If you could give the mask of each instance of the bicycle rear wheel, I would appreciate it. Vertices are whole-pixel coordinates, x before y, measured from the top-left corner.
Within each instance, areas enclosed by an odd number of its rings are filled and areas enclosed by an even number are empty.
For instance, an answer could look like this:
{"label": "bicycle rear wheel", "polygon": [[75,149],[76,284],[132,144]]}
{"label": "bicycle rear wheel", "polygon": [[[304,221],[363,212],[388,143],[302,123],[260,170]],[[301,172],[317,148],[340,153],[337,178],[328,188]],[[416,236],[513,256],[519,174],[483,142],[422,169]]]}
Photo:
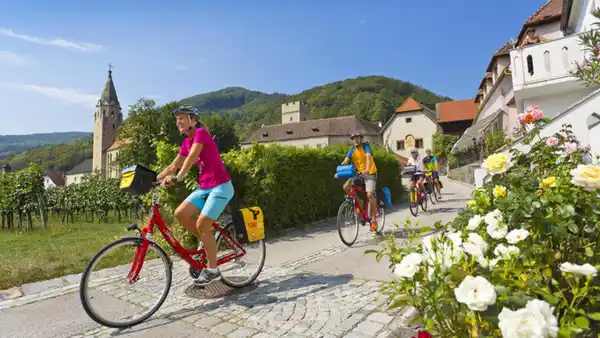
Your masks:
{"label": "bicycle rear wheel", "polygon": [[337,219],[338,233],[341,240],[345,245],[350,246],[354,244],[358,236],[359,230],[359,226],[357,214],[355,210],[354,203],[350,201],[344,201],[340,206],[338,210]]}
{"label": "bicycle rear wheel", "polygon": [[[145,255],[140,254],[142,238],[136,237],[124,237],[102,248],[91,260],[82,275],[80,283],[80,297],[84,310],[92,320],[104,326],[114,328],[128,328],[144,322],[158,310],[165,300],[170,290],[172,279],[172,263],[165,250],[153,241],[149,241],[148,250]],[[141,259],[143,263],[137,279],[132,283],[128,283],[128,273],[131,273],[133,263]],[[117,252],[117,249],[133,250],[128,252]],[[130,260],[129,264],[119,265]],[[93,270],[97,267],[102,269],[98,271]],[[139,290],[132,290],[135,285]],[[98,301],[97,305],[92,301]],[[130,262],[132,257],[134,262]],[[120,305],[121,309],[117,309]]]}
{"label": "bicycle rear wheel", "polygon": [[430,200],[433,206],[434,204],[435,206],[437,199],[437,192],[435,187],[434,187],[432,192],[429,195]]}
{"label": "bicycle rear wheel", "polygon": [[249,285],[257,279],[263,269],[266,257],[266,246],[264,240],[257,241],[244,244],[240,244],[232,240],[238,237],[233,223],[229,223],[222,230],[228,233],[231,238],[226,237],[222,232],[218,232],[216,240],[217,246],[217,260],[225,256],[240,252],[240,249],[235,245],[238,244],[243,247],[246,252],[243,256],[234,259],[218,266],[221,273],[223,283],[231,287],[240,288]]}
{"label": "bicycle rear wheel", "polygon": [[421,209],[425,212],[427,210],[428,200],[428,196],[426,196],[421,199],[419,205],[420,203]]}

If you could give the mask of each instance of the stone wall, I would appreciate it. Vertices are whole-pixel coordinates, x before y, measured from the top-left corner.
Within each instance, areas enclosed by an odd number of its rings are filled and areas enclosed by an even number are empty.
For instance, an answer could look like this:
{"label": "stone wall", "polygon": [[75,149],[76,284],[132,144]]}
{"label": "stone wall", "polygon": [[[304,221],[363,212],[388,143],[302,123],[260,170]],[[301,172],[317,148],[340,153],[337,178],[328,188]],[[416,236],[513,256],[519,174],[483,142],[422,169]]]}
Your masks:
{"label": "stone wall", "polygon": [[475,185],[474,169],[479,166],[476,164],[470,164],[465,166],[460,167],[449,170],[448,174],[448,178],[473,185]]}

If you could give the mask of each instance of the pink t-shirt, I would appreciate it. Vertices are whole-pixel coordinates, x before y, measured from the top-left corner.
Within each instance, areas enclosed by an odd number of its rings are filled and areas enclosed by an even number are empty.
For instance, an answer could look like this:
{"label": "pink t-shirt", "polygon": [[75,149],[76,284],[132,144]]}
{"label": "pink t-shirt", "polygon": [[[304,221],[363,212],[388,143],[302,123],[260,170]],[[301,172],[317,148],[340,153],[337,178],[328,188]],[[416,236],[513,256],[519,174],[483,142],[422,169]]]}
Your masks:
{"label": "pink t-shirt", "polygon": [[204,145],[195,164],[199,168],[200,174],[198,179],[199,187],[202,189],[208,189],[230,181],[230,177],[223,163],[216,143],[208,131],[203,128],[197,128],[193,138],[185,138],[180,148],[179,155],[186,157],[189,155],[193,143],[199,143]]}

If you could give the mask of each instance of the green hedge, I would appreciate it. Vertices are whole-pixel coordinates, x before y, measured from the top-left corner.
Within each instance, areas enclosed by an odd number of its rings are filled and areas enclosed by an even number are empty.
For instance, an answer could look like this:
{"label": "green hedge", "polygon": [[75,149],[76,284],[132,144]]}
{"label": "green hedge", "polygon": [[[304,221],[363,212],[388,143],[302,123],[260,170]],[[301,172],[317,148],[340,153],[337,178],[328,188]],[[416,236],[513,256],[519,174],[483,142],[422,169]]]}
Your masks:
{"label": "green hedge", "polygon": [[[312,222],[335,215],[343,199],[342,180],[332,178],[336,168],[344,158],[347,146],[333,146],[320,149],[308,149],[286,146],[273,145],[267,146],[255,144],[251,148],[228,152],[222,156],[234,184],[236,195],[232,204],[236,206],[259,206],[264,210],[267,227],[267,232],[271,233]],[[404,195],[396,157],[375,148],[375,160],[378,170],[378,188],[386,186],[391,190],[393,202],[401,200]],[[180,187],[169,189],[170,195],[166,200],[173,207],[182,201],[195,185],[196,171],[187,182],[187,188]],[[160,165],[168,164],[176,152],[177,147],[163,145],[156,148],[163,153],[158,155]]]}

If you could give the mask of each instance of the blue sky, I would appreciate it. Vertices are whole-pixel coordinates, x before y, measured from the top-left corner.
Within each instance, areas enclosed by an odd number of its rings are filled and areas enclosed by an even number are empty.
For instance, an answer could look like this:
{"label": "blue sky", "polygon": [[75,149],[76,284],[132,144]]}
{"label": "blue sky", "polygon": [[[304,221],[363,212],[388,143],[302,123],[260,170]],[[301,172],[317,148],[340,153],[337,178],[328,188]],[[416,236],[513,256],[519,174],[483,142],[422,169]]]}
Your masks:
{"label": "blue sky", "polygon": [[307,0],[200,1],[114,0],[90,1],[0,0],[0,134],[21,134],[62,131],[91,131],[95,103],[106,81],[108,64],[112,62],[115,85],[124,110],[142,96],[153,98],[162,103],[229,86],[239,86],[267,92],[297,93],[314,86],[351,77],[370,75],[384,75],[412,82],[439,94],[458,99],[473,97],[492,53],[509,39],[517,36],[523,22],[543,4],[543,0],[436,0],[432,1],[384,0],[375,1]]}

